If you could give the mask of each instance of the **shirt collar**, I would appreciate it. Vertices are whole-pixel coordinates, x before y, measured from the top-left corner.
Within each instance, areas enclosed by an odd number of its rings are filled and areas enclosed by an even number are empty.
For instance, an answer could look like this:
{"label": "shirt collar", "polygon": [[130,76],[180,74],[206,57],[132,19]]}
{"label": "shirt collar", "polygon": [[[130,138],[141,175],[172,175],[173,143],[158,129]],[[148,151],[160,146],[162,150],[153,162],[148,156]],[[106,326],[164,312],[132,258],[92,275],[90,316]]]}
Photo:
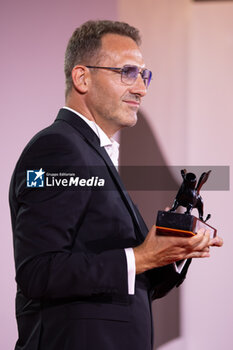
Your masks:
{"label": "shirt collar", "polygon": [[119,143],[115,140],[113,138],[109,138],[105,133],[95,122],[88,119],[80,113],[69,107],[65,106],[63,108],[68,110],[76,114],[88,124],[98,137],[100,140],[100,146],[103,147],[114,145],[119,148]]}

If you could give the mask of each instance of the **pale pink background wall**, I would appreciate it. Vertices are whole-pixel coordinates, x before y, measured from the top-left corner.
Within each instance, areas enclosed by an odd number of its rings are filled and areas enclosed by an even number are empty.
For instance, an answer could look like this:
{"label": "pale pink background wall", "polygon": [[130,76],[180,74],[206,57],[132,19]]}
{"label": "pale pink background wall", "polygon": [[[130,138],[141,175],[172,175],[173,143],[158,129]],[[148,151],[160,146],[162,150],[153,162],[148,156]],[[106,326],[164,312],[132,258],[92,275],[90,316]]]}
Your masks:
{"label": "pale pink background wall", "polygon": [[14,303],[15,293],[13,253],[8,202],[8,190],[10,177],[17,159],[22,149],[35,132],[53,122],[59,109],[64,103],[64,89],[63,58],[66,44],[74,29],[88,19],[116,19],[117,12],[116,0],[100,0],[96,1],[90,0],[9,0],[0,2],[0,27],[1,43],[0,66],[1,132],[0,145],[1,159],[1,206],[0,210],[1,216],[1,243],[0,266],[1,285],[0,312],[0,350],[12,350],[17,336],[14,314]]}
{"label": "pale pink background wall", "polygon": [[[187,108],[188,121],[187,130],[189,140],[189,146],[186,160],[190,163],[225,165],[231,165],[231,184],[232,186],[233,146],[232,132],[233,128],[233,101],[232,97],[233,83],[233,2],[213,3],[191,6],[189,17],[189,77],[187,89],[189,98]],[[227,192],[208,192],[206,198],[208,202],[208,209],[213,215],[213,224],[217,226],[225,241],[225,247],[220,251],[213,250],[211,261],[193,265],[192,272],[192,277],[184,288],[184,310],[186,310],[184,318],[184,332],[188,335],[187,344],[187,350],[204,349],[233,349],[232,331],[233,319],[233,308],[232,297],[233,293],[232,260],[233,237],[232,226],[232,208],[233,198],[232,189]],[[193,293],[198,281],[203,284]],[[200,142],[194,142],[198,134]]]}
{"label": "pale pink background wall", "polygon": [[[143,105],[143,111],[164,152],[164,156],[169,164],[216,165],[232,165],[232,124],[233,104],[231,100],[233,88],[233,2],[219,2],[195,3],[190,0],[107,0],[83,0],[17,1],[9,0],[1,3],[0,18],[1,52],[0,60],[1,80],[1,183],[1,252],[0,256],[1,288],[0,349],[12,350],[16,337],[16,326],[14,318],[14,300],[15,292],[12,241],[7,197],[10,175],[21,151],[25,144],[35,132],[52,122],[58,109],[64,102],[63,56],[66,43],[74,28],[88,19],[104,18],[125,20],[141,29],[143,37],[143,47],[146,63],[154,71],[154,80]],[[180,338],[161,346],[159,350],[207,350],[232,349],[233,345],[231,330],[233,322],[231,262],[233,238],[231,226],[232,191],[224,192],[205,193],[206,204],[213,217],[212,223],[217,226],[225,241],[225,247],[220,251],[214,251],[210,260],[193,262],[189,275],[182,289],[182,333]]]}
{"label": "pale pink background wall", "polygon": [[[232,135],[233,125],[233,64],[233,1],[210,1],[198,3],[190,0],[143,0],[119,0],[119,17],[139,27],[143,36],[143,49],[147,65],[153,69],[154,79],[143,105],[143,110],[155,135],[159,141],[168,164],[179,165],[233,165],[233,139]],[[212,216],[211,223],[219,229],[219,234],[224,237],[225,245],[221,250],[213,249],[209,260],[193,261],[189,271],[189,275],[181,289],[181,336],[175,340],[160,346],[158,350],[206,350],[233,349],[232,327],[233,323],[233,281],[231,268],[233,240],[232,227],[232,203],[233,199],[232,190],[227,192],[204,192],[205,204]],[[155,318],[155,322],[160,320]]]}

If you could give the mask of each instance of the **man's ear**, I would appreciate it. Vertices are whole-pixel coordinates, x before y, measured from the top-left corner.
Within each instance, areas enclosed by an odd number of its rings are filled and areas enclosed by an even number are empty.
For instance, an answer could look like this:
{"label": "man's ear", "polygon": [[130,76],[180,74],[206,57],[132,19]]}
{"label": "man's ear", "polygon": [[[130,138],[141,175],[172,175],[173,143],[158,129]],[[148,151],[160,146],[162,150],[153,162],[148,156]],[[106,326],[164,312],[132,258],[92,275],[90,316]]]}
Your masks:
{"label": "man's ear", "polygon": [[74,67],[72,71],[72,76],[73,84],[75,88],[79,93],[84,94],[88,91],[88,85],[90,77],[89,74],[90,74],[88,70],[85,66],[79,65],[78,65]]}

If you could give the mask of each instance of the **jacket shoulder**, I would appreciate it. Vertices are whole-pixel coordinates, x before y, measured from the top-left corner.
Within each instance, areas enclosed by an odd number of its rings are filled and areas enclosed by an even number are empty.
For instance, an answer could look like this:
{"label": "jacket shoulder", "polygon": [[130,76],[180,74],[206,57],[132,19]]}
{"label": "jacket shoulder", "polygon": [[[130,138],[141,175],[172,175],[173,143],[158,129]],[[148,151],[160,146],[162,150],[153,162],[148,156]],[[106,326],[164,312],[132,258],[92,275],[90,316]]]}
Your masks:
{"label": "jacket shoulder", "polygon": [[29,150],[31,148],[39,146],[40,143],[42,146],[45,141],[46,145],[53,145],[53,144],[58,146],[62,144],[63,148],[70,144],[72,144],[72,142],[75,138],[76,143],[79,142],[77,141],[82,142],[83,138],[81,134],[76,130],[75,130],[68,124],[61,121],[55,121],[54,123],[35,134],[27,144],[24,149],[22,153],[22,154]]}

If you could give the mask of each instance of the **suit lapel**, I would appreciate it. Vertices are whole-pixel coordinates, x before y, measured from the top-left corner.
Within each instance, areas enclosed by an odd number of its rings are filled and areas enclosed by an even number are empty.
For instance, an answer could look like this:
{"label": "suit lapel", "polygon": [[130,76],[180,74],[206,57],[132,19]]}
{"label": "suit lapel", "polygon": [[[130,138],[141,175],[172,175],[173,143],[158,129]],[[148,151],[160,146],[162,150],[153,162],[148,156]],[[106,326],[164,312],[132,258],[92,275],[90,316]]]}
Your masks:
{"label": "suit lapel", "polygon": [[100,148],[99,139],[92,129],[88,125],[88,124],[71,111],[65,109],[61,109],[56,119],[56,120],[63,120],[72,125],[78,132],[82,134],[88,144],[95,149],[97,153],[101,156],[105,163],[118,189],[121,194],[126,205],[133,219],[136,229],[136,233],[139,240],[141,241],[145,238],[142,230],[140,226],[138,218],[132,201],[129,196],[115,167],[106,151],[102,146]]}
{"label": "suit lapel", "polygon": [[135,209],[131,199],[126,189],[125,188],[123,183],[115,167],[107,153],[105,149],[100,147],[95,147],[95,145],[93,145],[96,150],[99,154],[104,160],[111,174],[114,181],[120,192],[121,193],[125,203],[133,219],[138,232],[138,235],[140,239],[141,240],[145,239],[144,238]]}
{"label": "suit lapel", "polygon": [[135,225],[136,229],[136,234],[139,240],[143,241],[145,237],[141,228],[139,222],[134,206],[130,197],[124,186],[120,177],[115,167],[106,151],[103,147],[100,147],[99,139],[98,137],[85,121],[80,118],[74,113],[66,109],[61,109],[59,112],[57,117],[55,121],[59,120],[63,120],[68,123],[72,125],[78,132],[82,134],[88,144],[95,149],[97,153],[101,156],[105,163],[108,169],[112,176],[112,178],[121,194],[126,205],[131,215]]}

